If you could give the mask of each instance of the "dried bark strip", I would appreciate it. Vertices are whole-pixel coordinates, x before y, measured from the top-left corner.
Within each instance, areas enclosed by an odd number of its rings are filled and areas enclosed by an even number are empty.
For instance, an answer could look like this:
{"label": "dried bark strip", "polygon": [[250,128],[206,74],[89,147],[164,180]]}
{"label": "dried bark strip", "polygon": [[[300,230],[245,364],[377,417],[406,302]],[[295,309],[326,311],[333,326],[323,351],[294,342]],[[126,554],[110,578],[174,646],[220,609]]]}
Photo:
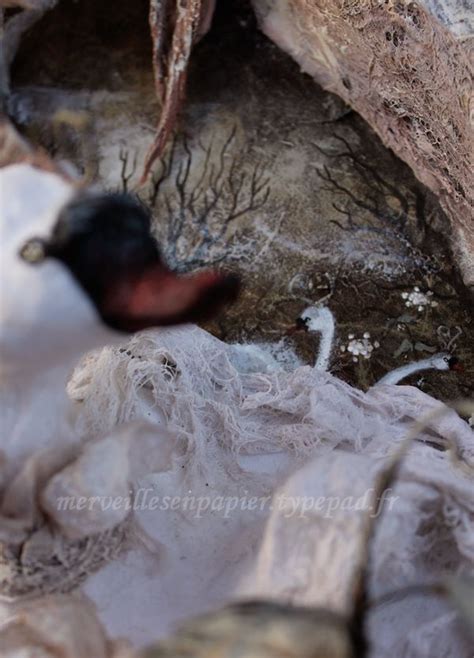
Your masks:
{"label": "dried bark strip", "polygon": [[160,157],[175,124],[177,115],[184,97],[188,66],[193,44],[198,33],[202,7],[202,0],[177,0],[175,10],[176,14],[173,33],[170,48],[168,54],[166,44],[170,11],[169,0],[152,0],[150,7],[150,20],[153,43],[153,48],[155,79],[155,84],[158,96],[162,99],[163,103],[154,141],[150,148],[146,157],[141,183],[145,182],[156,159]]}

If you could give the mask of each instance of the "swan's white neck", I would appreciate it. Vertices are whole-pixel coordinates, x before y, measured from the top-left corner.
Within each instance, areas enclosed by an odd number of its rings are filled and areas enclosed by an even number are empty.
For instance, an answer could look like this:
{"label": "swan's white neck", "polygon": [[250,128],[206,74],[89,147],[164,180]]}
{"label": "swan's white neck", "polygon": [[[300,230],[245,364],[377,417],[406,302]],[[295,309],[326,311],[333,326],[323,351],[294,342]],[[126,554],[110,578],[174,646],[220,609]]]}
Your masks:
{"label": "swan's white neck", "polygon": [[334,323],[323,330],[320,331],[321,337],[318,356],[314,368],[317,370],[327,371],[329,369],[330,359],[334,335]]}
{"label": "swan's white neck", "polygon": [[404,366],[398,368],[388,373],[379,380],[376,384],[396,384],[398,383],[407,377],[417,372],[435,368],[432,357],[413,362]]}
{"label": "swan's white neck", "polygon": [[318,355],[314,367],[316,370],[327,371],[329,368],[332,349],[335,331],[335,322],[332,313],[326,308],[322,309],[315,322],[310,322],[308,329],[313,332],[319,333],[321,337],[320,342]]}

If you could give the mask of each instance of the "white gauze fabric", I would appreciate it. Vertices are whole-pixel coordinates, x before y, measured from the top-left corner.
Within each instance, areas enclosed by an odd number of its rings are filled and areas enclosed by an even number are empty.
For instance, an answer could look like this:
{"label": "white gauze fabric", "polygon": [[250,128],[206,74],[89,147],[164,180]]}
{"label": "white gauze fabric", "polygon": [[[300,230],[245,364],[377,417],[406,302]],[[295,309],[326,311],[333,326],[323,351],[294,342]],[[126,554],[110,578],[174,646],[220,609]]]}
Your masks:
{"label": "white gauze fabric", "polygon": [[[304,365],[289,373],[262,358],[262,373],[249,372],[247,356],[238,347],[227,345],[195,326],[137,334],[122,348],[106,348],[87,356],[77,368],[68,386],[69,396],[76,401],[76,432],[86,435],[109,433],[118,424],[141,419],[166,427],[177,438],[173,467],[165,473],[151,473],[134,484],[136,505],[132,548],[88,578],[83,589],[95,603],[111,636],[126,636],[139,646],[173,630],[177,621],[237,598],[259,596],[347,610],[374,478],[406,435],[411,424],[438,408],[440,403],[410,386],[376,386],[364,394],[330,375]],[[445,572],[460,574],[474,571],[473,431],[452,409],[444,414],[432,417],[412,448],[380,522],[372,552],[372,594],[377,595],[405,585],[434,580]],[[429,656],[468,658],[468,646],[451,610],[435,599],[411,597],[383,606],[372,616],[371,633],[374,656]],[[453,461],[445,446],[455,444],[463,466]]]}

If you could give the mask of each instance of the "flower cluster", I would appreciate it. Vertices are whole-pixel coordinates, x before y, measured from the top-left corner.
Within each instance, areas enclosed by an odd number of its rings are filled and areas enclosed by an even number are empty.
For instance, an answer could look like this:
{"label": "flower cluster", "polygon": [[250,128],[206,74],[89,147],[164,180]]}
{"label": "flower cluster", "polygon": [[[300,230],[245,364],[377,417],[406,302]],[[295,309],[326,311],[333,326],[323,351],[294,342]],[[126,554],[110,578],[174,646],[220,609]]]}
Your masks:
{"label": "flower cluster", "polygon": [[365,332],[361,338],[356,338],[354,334],[350,333],[348,336],[349,341],[347,345],[340,345],[341,352],[346,352],[352,354],[352,359],[354,362],[358,362],[360,356],[366,359],[370,358],[374,349],[381,347],[378,341],[371,342],[371,337],[369,332]]}
{"label": "flower cluster", "polygon": [[434,307],[438,305],[437,301],[432,300],[433,292],[429,291],[426,293],[421,292],[419,287],[415,286],[411,292],[402,292],[401,296],[405,301],[405,305],[408,307],[416,307],[419,312],[423,311],[427,307]]}

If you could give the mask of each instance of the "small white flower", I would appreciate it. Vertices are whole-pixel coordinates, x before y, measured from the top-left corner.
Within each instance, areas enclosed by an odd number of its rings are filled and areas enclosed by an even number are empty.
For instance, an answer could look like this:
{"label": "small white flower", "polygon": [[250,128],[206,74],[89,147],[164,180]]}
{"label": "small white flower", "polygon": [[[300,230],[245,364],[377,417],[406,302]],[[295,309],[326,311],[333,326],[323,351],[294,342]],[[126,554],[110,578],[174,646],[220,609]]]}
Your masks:
{"label": "small white flower", "polygon": [[352,361],[357,363],[359,359],[358,357],[363,357],[366,359],[370,359],[374,350],[381,346],[377,340],[373,344],[370,339],[370,332],[364,332],[361,338],[356,338],[355,334],[352,333],[348,334],[349,340],[348,344],[340,347],[341,352],[348,352],[353,356]]}
{"label": "small white flower", "polygon": [[405,301],[405,306],[410,308],[415,307],[417,308],[418,312],[422,312],[426,307],[434,307],[438,305],[437,302],[432,300],[433,292],[429,290],[426,294],[421,292],[419,287],[415,286],[411,292],[402,292],[401,296]]}

